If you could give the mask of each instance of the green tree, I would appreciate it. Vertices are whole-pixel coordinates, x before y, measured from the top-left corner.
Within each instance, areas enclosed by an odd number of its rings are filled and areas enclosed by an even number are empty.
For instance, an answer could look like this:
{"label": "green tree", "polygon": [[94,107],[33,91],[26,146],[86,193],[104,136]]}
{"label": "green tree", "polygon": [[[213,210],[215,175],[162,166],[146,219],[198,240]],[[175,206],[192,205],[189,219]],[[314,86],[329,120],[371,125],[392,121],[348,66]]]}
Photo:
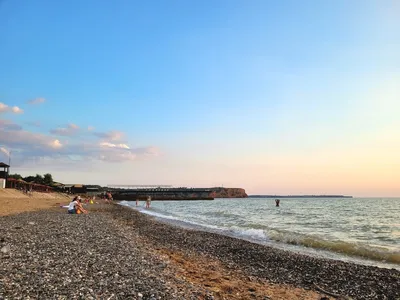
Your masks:
{"label": "green tree", "polygon": [[7,177],[12,178],[19,180],[17,179],[22,179],[23,177],[19,174],[9,174],[10,175]]}
{"label": "green tree", "polygon": [[46,185],[52,185],[53,183],[53,179],[51,174],[49,173],[45,174],[44,173],[43,179],[43,183]]}
{"label": "green tree", "polygon": [[28,177],[24,177],[23,180],[27,182],[35,182],[35,178],[37,177],[34,176],[26,176]]}
{"label": "green tree", "polygon": [[34,181],[35,183],[39,184],[43,184],[43,182],[44,180],[42,175],[36,174]]}

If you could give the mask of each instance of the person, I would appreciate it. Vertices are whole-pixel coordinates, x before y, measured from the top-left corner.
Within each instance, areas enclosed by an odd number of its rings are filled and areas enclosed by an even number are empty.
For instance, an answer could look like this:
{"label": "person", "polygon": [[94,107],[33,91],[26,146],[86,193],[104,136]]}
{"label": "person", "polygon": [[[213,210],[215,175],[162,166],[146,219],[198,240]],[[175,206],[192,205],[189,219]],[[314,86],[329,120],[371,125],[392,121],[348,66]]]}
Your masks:
{"label": "person", "polygon": [[82,200],[80,196],[78,196],[77,205],[75,207],[77,215],[78,214],[87,214],[87,210],[84,209],[82,205]]}
{"label": "person", "polygon": [[80,195],[73,198],[73,199],[70,203],[68,207],[68,213],[71,214],[86,214],[87,212],[83,207],[81,202],[82,202]]}
{"label": "person", "polygon": [[276,207],[279,207],[280,201],[279,199],[275,199]]}
{"label": "person", "polygon": [[150,208],[151,200],[151,196],[148,196],[146,200],[146,208]]}
{"label": "person", "polygon": [[71,201],[68,206],[68,214],[75,214],[77,213],[76,208],[76,207],[78,204],[78,197],[74,197]]}
{"label": "person", "polygon": [[139,204],[139,201],[137,197],[136,199],[136,206],[140,205]]}
{"label": "person", "polygon": [[113,198],[111,192],[107,192],[106,194],[106,198],[105,199],[107,200],[104,200],[108,203],[110,203],[108,202],[113,200]]}

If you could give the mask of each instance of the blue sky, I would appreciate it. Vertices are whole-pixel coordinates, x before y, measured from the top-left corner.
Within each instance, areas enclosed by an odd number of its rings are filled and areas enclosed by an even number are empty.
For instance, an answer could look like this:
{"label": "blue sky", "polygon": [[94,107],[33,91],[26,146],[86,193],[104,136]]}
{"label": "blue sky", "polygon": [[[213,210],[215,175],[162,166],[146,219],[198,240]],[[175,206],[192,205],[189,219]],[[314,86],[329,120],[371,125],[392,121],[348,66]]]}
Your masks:
{"label": "blue sky", "polygon": [[6,152],[12,150],[13,170],[24,174],[51,172],[58,181],[109,184],[115,183],[164,184],[195,186],[219,185],[243,187],[250,193],[343,193],[357,195],[400,196],[400,189],[392,176],[400,178],[399,139],[400,87],[400,6],[397,1],[66,1],[5,1],[0,2],[0,143],[0,160],[8,160]]}

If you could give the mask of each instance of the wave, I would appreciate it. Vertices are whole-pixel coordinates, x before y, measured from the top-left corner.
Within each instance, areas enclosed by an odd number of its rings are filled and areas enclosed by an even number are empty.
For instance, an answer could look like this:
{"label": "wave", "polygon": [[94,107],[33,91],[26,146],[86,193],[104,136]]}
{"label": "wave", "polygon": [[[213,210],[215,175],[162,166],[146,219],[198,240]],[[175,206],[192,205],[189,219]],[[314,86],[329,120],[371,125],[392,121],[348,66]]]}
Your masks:
{"label": "wave", "polygon": [[226,211],[218,210],[220,211],[216,211],[204,212],[203,215],[205,216],[217,218],[234,219],[242,219],[243,217],[242,215],[238,214],[231,213]]}
{"label": "wave", "polygon": [[[377,246],[373,246],[361,243],[357,243],[335,240],[327,240],[322,237],[303,234],[272,228],[261,224],[253,223],[247,223],[242,226],[232,226],[227,227],[221,224],[208,224],[198,220],[190,219],[190,220],[153,208],[149,210],[131,205],[131,203],[126,201],[121,201],[120,204],[137,210],[142,213],[186,226],[193,226],[197,229],[214,232],[263,244],[270,244],[273,242],[280,244],[286,244],[331,252],[350,257],[355,257],[400,265],[400,252]],[[223,215],[226,217],[237,217],[233,214],[224,212],[216,212],[215,215]]]}
{"label": "wave", "polygon": [[345,255],[360,257],[362,258],[391,263],[400,264],[400,252],[391,251],[383,247],[376,247],[363,244],[340,241],[330,241],[318,237],[280,231],[275,231],[275,230],[268,233],[269,238],[272,240],[293,245],[297,245],[339,253]]}

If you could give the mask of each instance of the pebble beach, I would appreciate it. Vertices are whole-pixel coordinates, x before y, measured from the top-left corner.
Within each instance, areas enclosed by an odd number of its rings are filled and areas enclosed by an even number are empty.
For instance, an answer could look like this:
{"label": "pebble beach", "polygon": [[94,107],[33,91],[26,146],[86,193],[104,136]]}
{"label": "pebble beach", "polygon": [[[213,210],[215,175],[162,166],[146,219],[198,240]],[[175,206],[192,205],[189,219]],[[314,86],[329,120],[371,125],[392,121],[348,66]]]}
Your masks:
{"label": "pebble beach", "polygon": [[116,204],[88,205],[89,215],[68,215],[64,209],[55,206],[44,210],[25,212],[0,217],[0,299],[400,299],[400,271],[316,258],[264,246],[237,239],[206,232],[175,227],[133,210]]}

